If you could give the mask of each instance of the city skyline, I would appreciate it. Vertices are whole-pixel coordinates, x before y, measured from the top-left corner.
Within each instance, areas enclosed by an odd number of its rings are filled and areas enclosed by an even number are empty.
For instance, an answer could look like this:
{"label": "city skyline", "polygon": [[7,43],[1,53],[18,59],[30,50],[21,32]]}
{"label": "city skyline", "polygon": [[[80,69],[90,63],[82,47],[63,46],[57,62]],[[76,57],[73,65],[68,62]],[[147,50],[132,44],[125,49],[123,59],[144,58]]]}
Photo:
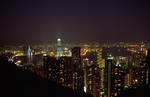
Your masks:
{"label": "city skyline", "polygon": [[[53,80],[57,84],[64,88],[67,88],[78,94],[88,97],[88,94],[90,94],[90,97],[120,97],[119,95],[123,93],[126,95],[129,95],[124,91],[132,89],[138,89],[139,87],[144,88],[145,85],[149,85],[150,81],[149,61],[150,53],[149,43],[141,42],[134,43],[122,42],[112,43],[96,44],[98,43],[92,44],[85,44],[73,45],[75,44],[66,45],[62,44],[61,38],[58,38],[54,46],[49,44],[45,45],[7,45],[0,47],[0,56],[1,60],[0,61],[2,66],[6,65],[5,69],[10,71],[11,66],[19,69],[13,69],[12,68],[13,72],[17,72],[14,76],[13,74],[12,77],[20,76],[24,78],[21,82],[22,87],[16,87],[19,83],[15,83],[14,91],[18,89],[23,88],[21,90],[27,94],[25,95],[30,95],[34,94],[39,95],[51,95],[51,90],[48,89],[51,87],[46,85]],[[16,71],[20,69],[21,71],[30,72],[31,77],[24,77],[24,73],[20,73]],[[40,82],[42,78],[49,80],[48,83]],[[34,80],[33,74],[40,78]],[[43,84],[45,88],[40,88],[43,90],[39,90],[37,87],[41,87]],[[17,79],[10,79],[15,80],[20,82],[20,77],[17,77]],[[57,95],[58,90],[56,90],[52,95]],[[36,87],[35,87],[31,84],[37,82]],[[26,92],[26,90],[34,90],[31,92]],[[22,85],[29,86],[32,86],[26,88]],[[18,93],[14,92],[14,95],[18,95]],[[28,79],[30,83],[26,82]],[[67,92],[66,95],[70,95]],[[37,93],[37,88],[39,92]],[[64,92],[62,90],[62,95]],[[3,73],[4,75],[7,73]],[[78,91],[77,93],[74,91]],[[79,96],[74,96],[77,97]]]}
{"label": "city skyline", "polygon": [[2,0],[0,8],[1,13],[0,18],[0,58],[2,86],[2,92],[5,96],[26,97],[30,96],[47,97],[53,96],[58,97],[62,96],[69,97],[120,97],[136,95],[136,97],[145,95],[149,93],[150,83],[150,26],[150,5],[149,7],[150,1],[146,0],[142,1],[136,0],[71,0]]}
{"label": "city skyline", "polygon": [[1,19],[1,31],[0,29],[1,35],[1,44],[18,44],[35,43],[39,43],[55,41],[56,37],[59,37],[67,43],[68,42],[78,43],[83,42],[90,42],[121,41],[150,41],[148,37],[150,36],[149,31],[150,31],[149,26],[150,18],[149,20],[150,12],[149,2],[145,0],[141,2],[137,0],[127,1],[128,0],[114,1],[109,0],[107,1],[100,1],[96,0],[92,1],[88,0],[84,1],[68,1],[66,0],[62,1],[58,0],[54,1],[50,1],[30,0],[31,1],[24,0],[20,1],[20,0],[11,1],[11,0],[2,1],[1,12],[2,10]]}

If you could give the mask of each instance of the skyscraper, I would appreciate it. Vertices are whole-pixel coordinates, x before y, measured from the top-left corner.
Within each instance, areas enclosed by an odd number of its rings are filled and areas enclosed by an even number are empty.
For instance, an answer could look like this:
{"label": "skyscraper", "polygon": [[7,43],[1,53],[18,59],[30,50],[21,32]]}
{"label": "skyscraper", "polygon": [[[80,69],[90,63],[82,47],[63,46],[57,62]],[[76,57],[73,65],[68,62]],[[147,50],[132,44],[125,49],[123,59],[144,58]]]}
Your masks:
{"label": "skyscraper", "polygon": [[87,93],[87,87],[88,89],[87,82],[87,66],[89,65],[89,61],[87,57],[86,59],[83,59],[83,63],[82,61],[83,65],[84,77],[84,92]]}
{"label": "skyscraper", "polygon": [[59,66],[56,58],[54,57],[44,56],[43,59],[44,64],[45,74],[47,78],[52,80],[56,82],[60,81],[59,80],[58,76],[59,78],[58,73],[59,75]]}
{"label": "skyscraper", "polygon": [[59,67],[59,83],[64,86],[71,88],[73,88],[73,70],[72,61],[72,57],[68,57],[65,56],[61,57],[60,57],[58,61]]}
{"label": "skyscraper", "polygon": [[100,68],[98,66],[92,63],[88,66],[87,65],[86,71],[87,69],[86,76],[87,74],[86,78],[87,77],[86,79],[87,83],[86,84],[87,88],[85,89],[87,89],[87,93],[90,94],[91,94],[95,97],[100,97],[101,94],[100,93],[101,89],[100,91],[101,87],[101,83]]}
{"label": "skyscraper", "polygon": [[32,64],[32,58],[33,60],[32,51],[29,45],[28,48],[27,52],[28,60],[28,64]]}
{"label": "skyscraper", "polygon": [[104,79],[105,83],[104,81],[105,84],[104,89],[105,93],[105,97],[111,97],[112,93],[111,89],[112,91],[112,67],[115,66],[115,61],[114,61],[112,56],[111,55],[106,59],[105,68],[105,81]]}
{"label": "skyscraper", "polygon": [[73,89],[77,89],[83,91],[84,91],[84,74],[81,62],[80,49],[82,48],[78,47],[74,47],[72,50],[72,54],[73,64],[74,71],[73,78],[73,86],[74,84]]}
{"label": "skyscraper", "polygon": [[62,46],[61,39],[59,37],[57,40],[57,59],[61,57],[63,52],[62,50]]}
{"label": "skyscraper", "polygon": [[104,82],[105,84],[104,89],[105,93],[105,97],[117,97],[121,92],[122,90],[123,92],[124,86],[124,71],[122,66],[123,64],[118,61],[116,57],[115,59],[110,55],[111,56],[107,57],[105,65],[105,78]]}
{"label": "skyscraper", "polygon": [[73,63],[75,65],[76,69],[75,71],[80,68],[80,70],[82,66],[81,63],[81,57],[80,52],[81,48],[79,47],[75,47],[72,49],[72,53]]}

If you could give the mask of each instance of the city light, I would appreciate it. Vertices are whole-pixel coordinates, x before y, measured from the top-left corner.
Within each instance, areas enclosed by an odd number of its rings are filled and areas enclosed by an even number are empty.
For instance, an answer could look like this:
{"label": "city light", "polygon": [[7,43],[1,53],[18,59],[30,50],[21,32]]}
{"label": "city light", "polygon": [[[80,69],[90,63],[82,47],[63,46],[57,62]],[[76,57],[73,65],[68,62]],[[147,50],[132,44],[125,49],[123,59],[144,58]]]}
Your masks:
{"label": "city light", "polygon": [[85,97],[141,97],[146,95],[149,97],[150,83],[150,0],[76,0],[1,0],[0,11],[1,9],[0,22],[0,66],[1,96],[8,97]]}
{"label": "city light", "polygon": [[60,37],[59,39],[58,37],[57,41],[61,41]]}
{"label": "city light", "polygon": [[[107,46],[106,44],[98,47],[93,47],[93,45],[85,44],[79,46],[81,47],[73,47],[72,45],[68,47],[67,46],[63,46],[61,42],[61,39],[57,39],[57,41],[56,45],[51,46],[47,48],[44,48],[47,46],[37,46],[33,47],[32,45],[27,47],[26,51],[20,50],[11,50],[11,46],[8,51],[7,49],[0,53],[8,53],[9,58],[9,62],[14,62],[15,65],[20,68],[31,71],[32,72],[36,72],[39,76],[47,78],[55,81],[63,86],[68,87],[74,89],[78,89],[85,92],[86,93],[91,94],[95,97],[108,97],[110,96],[115,97],[119,95],[124,89],[135,88],[144,85],[145,83],[149,83],[148,74],[148,70],[150,70],[146,68],[146,64],[147,57],[149,54],[149,49],[145,48],[145,46],[142,47],[144,48],[139,48],[139,46],[135,45],[129,45],[125,44],[125,46],[121,46],[124,44],[118,45],[109,45]],[[124,53],[122,49],[129,53],[129,55],[116,55],[110,50],[115,48],[118,53]],[[104,49],[108,47],[110,51]],[[121,47],[118,51],[118,47]]]}

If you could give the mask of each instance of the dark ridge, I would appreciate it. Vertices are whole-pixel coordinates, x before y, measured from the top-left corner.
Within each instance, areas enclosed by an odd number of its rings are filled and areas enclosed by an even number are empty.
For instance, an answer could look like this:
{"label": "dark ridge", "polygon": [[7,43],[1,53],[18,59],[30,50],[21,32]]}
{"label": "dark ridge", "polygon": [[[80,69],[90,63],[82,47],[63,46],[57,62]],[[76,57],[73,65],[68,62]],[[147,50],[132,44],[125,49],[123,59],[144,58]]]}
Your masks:
{"label": "dark ridge", "polygon": [[70,88],[65,87],[61,86],[58,84],[48,79],[42,78],[33,73],[30,72],[19,68],[13,63],[7,61],[7,58],[3,56],[0,56],[0,81],[1,79],[0,88],[0,93],[1,97],[93,97],[90,95],[88,95],[79,91],[70,89]]}
{"label": "dark ridge", "polygon": [[120,97],[149,97],[150,93],[149,95],[150,91],[150,86],[148,85],[144,85],[146,86],[143,86],[135,88],[128,89],[123,92],[118,96]]}

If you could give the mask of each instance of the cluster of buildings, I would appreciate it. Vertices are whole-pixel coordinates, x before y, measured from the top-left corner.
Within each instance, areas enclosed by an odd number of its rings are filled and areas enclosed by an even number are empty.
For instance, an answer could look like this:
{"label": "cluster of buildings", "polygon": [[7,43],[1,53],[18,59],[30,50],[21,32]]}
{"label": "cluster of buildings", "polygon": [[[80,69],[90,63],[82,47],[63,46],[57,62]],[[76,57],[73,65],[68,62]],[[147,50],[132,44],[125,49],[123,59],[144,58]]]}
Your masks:
{"label": "cluster of buildings", "polygon": [[[132,88],[136,88],[140,86],[144,86],[150,83],[150,50],[146,48],[148,47],[142,43],[138,44],[131,44],[119,43],[108,45],[109,44],[104,44],[101,46],[97,44],[93,44],[92,46],[88,45],[75,45],[73,48],[69,47],[67,48],[62,46],[62,42],[60,38],[57,39],[57,43],[55,46],[55,50],[53,47],[49,52],[46,47],[42,52],[40,48],[37,51],[29,46],[27,48],[27,52],[21,55],[13,55],[9,60],[12,61],[18,66],[36,73],[40,76],[43,77],[50,79],[64,86],[87,93],[87,94],[91,94],[95,97],[116,97],[122,92],[127,89]],[[18,52],[21,54],[21,50]]]}

